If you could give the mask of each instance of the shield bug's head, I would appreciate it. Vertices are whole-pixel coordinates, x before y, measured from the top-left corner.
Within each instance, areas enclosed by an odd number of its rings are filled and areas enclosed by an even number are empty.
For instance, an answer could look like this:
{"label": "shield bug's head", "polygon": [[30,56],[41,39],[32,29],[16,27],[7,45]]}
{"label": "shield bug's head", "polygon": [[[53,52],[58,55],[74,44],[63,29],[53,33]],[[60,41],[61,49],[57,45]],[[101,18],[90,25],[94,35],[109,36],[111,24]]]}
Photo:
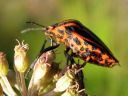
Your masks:
{"label": "shield bug's head", "polygon": [[33,24],[41,27],[35,28],[28,28],[24,30],[21,31],[21,33],[25,33],[29,31],[41,31],[45,33],[46,37],[51,38],[52,38],[53,41],[55,41],[59,42],[61,40],[59,39],[63,37],[62,33],[61,36],[58,34],[58,30],[57,30],[59,26],[58,24],[60,23],[58,23],[50,26],[47,26],[47,27],[39,24],[35,22],[30,22],[32,21],[29,22],[25,22],[28,23]]}
{"label": "shield bug's head", "polygon": [[54,35],[53,29],[54,31],[54,26],[49,26],[44,29],[47,29],[42,31],[45,31],[45,35],[52,38],[55,34]]}
{"label": "shield bug's head", "polygon": [[54,30],[55,26],[54,25],[52,26],[47,26],[47,27],[42,25],[35,22],[28,21],[30,22],[25,22],[28,23],[33,24],[41,27],[35,28],[31,27],[33,28],[28,28],[22,31],[21,32],[21,33],[25,33],[29,31],[40,31],[45,32],[45,35],[49,37],[53,37],[54,35]]}

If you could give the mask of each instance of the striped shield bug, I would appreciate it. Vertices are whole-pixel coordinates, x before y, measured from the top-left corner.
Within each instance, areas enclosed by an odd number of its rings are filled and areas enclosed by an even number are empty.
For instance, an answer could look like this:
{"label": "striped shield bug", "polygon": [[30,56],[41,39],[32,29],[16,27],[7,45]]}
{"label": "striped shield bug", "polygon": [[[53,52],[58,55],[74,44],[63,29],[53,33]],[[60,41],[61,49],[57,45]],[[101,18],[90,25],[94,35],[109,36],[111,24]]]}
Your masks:
{"label": "striped shield bug", "polygon": [[[66,20],[47,27],[42,26],[42,28],[36,29],[38,30],[41,30],[45,32],[45,35],[52,39],[56,42],[56,44],[64,43],[65,47],[71,49],[74,54],[78,57],[86,62],[93,63],[97,65],[99,65],[107,67],[111,67],[119,63],[117,59],[115,58],[110,50],[95,34],[78,21],[77,20],[69,19],[71,20]],[[26,29],[24,32],[26,31],[33,30],[37,30],[31,28],[32,29]],[[39,24],[32,22],[30,22],[38,25],[40,25]]]}

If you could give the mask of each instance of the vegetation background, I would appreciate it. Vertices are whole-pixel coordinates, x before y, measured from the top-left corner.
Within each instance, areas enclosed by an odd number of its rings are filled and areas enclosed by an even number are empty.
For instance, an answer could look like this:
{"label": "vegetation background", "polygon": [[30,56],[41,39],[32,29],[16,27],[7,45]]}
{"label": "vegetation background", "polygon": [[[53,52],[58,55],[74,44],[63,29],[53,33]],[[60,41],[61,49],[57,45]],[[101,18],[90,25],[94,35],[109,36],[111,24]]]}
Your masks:
{"label": "vegetation background", "polygon": [[[7,56],[8,59],[10,63],[10,67],[12,68],[13,62],[13,56],[14,52],[13,49],[16,43],[15,39],[17,38],[21,40],[25,40],[30,46],[29,54],[30,60],[30,62],[32,62],[38,53],[43,43],[43,41],[45,37],[43,32],[31,32],[24,34],[19,33],[26,28],[31,27],[37,27],[24,23],[27,21],[34,21],[46,26],[59,22],[66,19],[76,19],[80,21],[90,29],[104,41],[105,43],[111,50],[120,62],[121,67],[117,66],[113,68],[105,68],[93,65],[94,64],[87,64],[84,70],[85,79],[84,79],[86,87],[87,92],[92,96],[128,96],[128,61],[127,63],[128,57],[128,0],[0,0],[0,51],[2,51],[6,52]],[[61,46],[58,51],[57,57],[61,56],[63,58],[57,58],[57,61],[64,63],[64,57],[63,52],[64,46]]]}

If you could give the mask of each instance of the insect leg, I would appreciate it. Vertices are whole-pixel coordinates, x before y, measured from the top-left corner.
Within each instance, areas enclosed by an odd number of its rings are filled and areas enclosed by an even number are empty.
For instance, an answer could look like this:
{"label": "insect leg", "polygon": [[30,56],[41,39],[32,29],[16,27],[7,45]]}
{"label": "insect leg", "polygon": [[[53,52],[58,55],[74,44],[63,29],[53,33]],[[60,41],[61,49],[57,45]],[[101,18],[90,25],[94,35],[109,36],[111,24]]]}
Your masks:
{"label": "insect leg", "polygon": [[73,58],[75,55],[76,54],[72,52],[70,56],[71,65],[72,64],[76,63],[75,62],[74,58]]}
{"label": "insect leg", "polygon": [[26,73],[25,78],[27,77],[29,73],[33,68],[36,62],[44,49],[46,44],[47,40],[45,40],[39,53],[35,60],[33,61]]}
{"label": "insect leg", "polygon": [[71,55],[68,53],[70,49],[68,46],[64,52],[65,55],[67,59],[67,65],[69,65],[69,60],[71,63],[71,64],[75,63],[75,62],[73,58],[73,53],[72,51]]}
{"label": "insect leg", "polygon": [[67,59],[66,64],[69,65],[69,54],[68,53],[70,49],[71,48],[67,47],[66,48],[64,52],[64,54]]}
{"label": "insect leg", "polygon": [[33,69],[33,68],[35,64],[35,63],[40,56],[44,53],[48,51],[52,50],[60,46],[59,45],[59,44],[55,46],[50,46],[44,49],[42,48],[39,54],[31,65],[30,68]]}
{"label": "insect leg", "polygon": [[53,45],[54,42],[52,38],[50,38],[51,42],[51,46],[50,46],[46,48],[45,47],[45,46],[47,42],[47,40],[45,40],[41,49],[38,55],[32,64],[31,64],[30,68],[33,69],[34,65],[37,60],[42,54],[46,52],[54,49],[60,46],[59,45],[59,44],[54,45],[56,44]]}
{"label": "insect leg", "polygon": [[52,46],[50,46],[44,49],[41,54],[45,53],[46,52],[57,48],[57,46],[58,48],[60,44]]}
{"label": "insect leg", "polygon": [[38,59],[42,54],[46,52],[54,49],[58,47],[59,47],[59,43],[58,45],[50,46],[46,48],[45,47],[47,41],[45,40],[43,45],[40,51],[40,52],[36,58],[32,63],[30,66],[30,67],[27,72],[25,77],[27,77],[27,76],[29,73],[33,68]]}
{"label": "insect leg", "polygon": [[52,38],[54,37],[49,37],[51,44],[51,46],[54,46],[59,44],[59,42],[57,42]]}
{"label": "insect leg", "polygon": [[88,62],[84,62],[81,66],[83,68],[86,64]]}

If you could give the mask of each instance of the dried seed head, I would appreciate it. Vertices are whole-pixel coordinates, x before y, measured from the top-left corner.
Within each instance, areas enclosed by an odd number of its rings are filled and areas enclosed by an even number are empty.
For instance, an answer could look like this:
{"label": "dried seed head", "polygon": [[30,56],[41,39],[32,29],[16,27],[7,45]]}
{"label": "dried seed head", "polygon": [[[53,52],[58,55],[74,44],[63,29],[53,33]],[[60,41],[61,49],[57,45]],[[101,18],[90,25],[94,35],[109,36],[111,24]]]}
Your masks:
{"label": "dried seed head", "polygon": [[5,54],[2,52],[0,52],[0,76],[4,76],[7,75],[7,74],[9,70],[8,62],[6,58],[6,54]]}
{"label": "dried seed head", "polygon": [[18,45],[16,45],[14,49],[15,53],[14,56],[14,60],[15,66],[18,72],[24,73],[28,67],[28,58],[27,54],[28,50],[29,49],[28,44],[24,44],[24,42],[23,40],[21,44],[17,39]]}

